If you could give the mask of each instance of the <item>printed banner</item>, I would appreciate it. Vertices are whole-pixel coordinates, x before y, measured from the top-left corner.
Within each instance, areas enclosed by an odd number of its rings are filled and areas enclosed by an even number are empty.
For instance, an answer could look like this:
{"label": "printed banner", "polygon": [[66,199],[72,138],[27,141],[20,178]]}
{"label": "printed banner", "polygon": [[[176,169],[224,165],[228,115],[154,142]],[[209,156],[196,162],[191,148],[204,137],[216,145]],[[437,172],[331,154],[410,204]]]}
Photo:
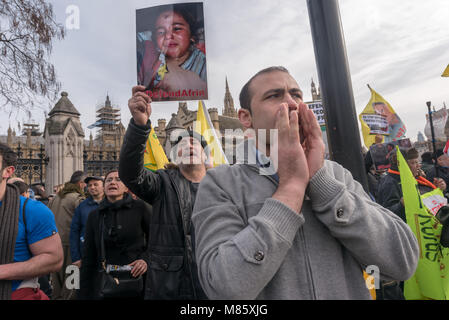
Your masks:
{"label": "printed banner", "polygon": [[326,126],[325,117],[323,106],[321,101],[319,102],[308,103],[309,110],[310,108],[314,113],[320,126]]}
{"label": "printed banner", "polygon": [[[449,296],[449,249],[442,247],[439,240],[441,235],[442,225],[426,208],[423,204],[422,198],[426,198],[428,194],[421,196],[418,190],[417,183],[406,161],[396,146],[404,202],[407,222],[417,239],[420,247],[420,255],[417,269],[413,277],[405,282],[404,291],[405,298],[408,300],[421,300],[425,299],[448,300]],[[429,193],[435,195],[444,196],[439,188]]]}
{"label": "printed banner", "polygon": [[137,83],[146,87],[147,93],[154,101],[202,100],[208,98],[204,20],[203,3],[179,3],[136,10],[137,52]]}
{"label": "printed banner", "polygon": [[429,212],[433,214],[435,216],[438,212],[441,207],[445,206],[448,202],[447,198],[444,197],[439,190],[440,189],[435,189],[435,192],[430,192],[425,194],[421,196],[422,198],[423,203]]}
{"label": "printed banner", "polygon": [[375,141],[375,136],[379,134],[384,136],[383,142],[392,142],[405,138],[406,128],[404,124],[388,102],[368,85],[371,92],[371,98],[366,107],[360,115],[359,118],[362,128],[362,132],[365,145],[369,148]]}
{"label": "printed banner", "polygon": [[366,124],[369,128],[369,134],[372,135],[380,134],[385,135],[389,135],[389,129],[388,122],[385,116],[381,115],[362,115],[362,119]]}
{"label": "printed banner", "polygon": [[314,102],[307,104],[309,108],[313,111],[316,118],[321,128],[322,133],[323,141],[325,145],[325,159],[330,159],[330,154],[328,142],[327,131],[326,123],[323,105],[321,101],[316,101],[318,102]]}

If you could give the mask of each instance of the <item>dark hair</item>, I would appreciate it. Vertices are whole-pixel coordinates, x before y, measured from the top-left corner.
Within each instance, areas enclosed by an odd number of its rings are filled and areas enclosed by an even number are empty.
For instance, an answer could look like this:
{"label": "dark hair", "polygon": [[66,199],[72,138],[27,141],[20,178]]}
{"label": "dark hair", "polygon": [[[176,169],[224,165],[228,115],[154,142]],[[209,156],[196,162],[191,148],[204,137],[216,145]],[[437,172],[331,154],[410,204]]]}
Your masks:
{"label": "dark hair", "polygon": [[407,150],[406,155],[406,160],[410,160],[415,159],[419,157],[419,153],[416,148],[411,148]]}
{"label": "dark hair", "polygon": [[239,99],[241,108],[248,110],[251,112],[251,103],[252,95],[250,91],[250,86],[253,80],[257,77],[262,74],[269,73],[277,71],[284,72],[288,74],[290,74],[288,70],[284,67],[280,66],[271,66],[273,67],[266,68],[260,71],[253,76],[243,87],[240,93]]}
{"label": "dark hair", "polygon": [[424,152],[421,156],[422,162],[428,164],[433,164],[432,158],[433,160],[432,153],[430,152]]}
{"label": "dark hair", "polygon": [[155,41],[156,29],[156,22],[160,15],[165,12],[170,11],[178,14],[183,17],[183,18],[188,24],[190,29],[191,37],[195,37],[198,26],[198,24],[195,19],[195,18],[190,12],[189,7],[190,3],[183,3],[179,4],[163,5],[158,7],[155,16],[154,24],[151,29],[153,36],[153,41]]}
{"label": "dark hair", "polygon": [[437,149],[435,153],[435,157],[438,159],[440,157],[445,154],[443,149]]}
{"label": "dark hair", "polygon": [[18,187],[20,195],[21,194],[22,194],[28,191],[29,187],[27,184],[21,181],[16,181],[12,184]]}
{"label": "dark hair", "polygon": [[173,144],[173,147],[179,143],[184,137],[191,137],[197,140],[201,145],[203,149],[207,149],[206,148],[208,145],[206,139],[200,134],[196,132],[189,129],[190,130],[183,130],[181,131],[176,139]]}
{"label": "dark hair", "polygon": [[38,187],[42,185],[40,184],[36,185],[32,185],[31,188],[35,194],[36,197],[40,197],[42,199],[48,199],[48,196],[45,191],[42,188]]}
{"label": "dark hair", "polygon": [[75,171],[72,175],[70,180],[69,183],[74,184],[76,184],[83,180],[84,180],[85,174],[83,171]]}
{"label": "dark hair", "polygon": [[8,145],[1,143],[0,144],[0,154],[2,157],[2,168],[6,168],[7,167],[12,166],[16,167],[17,163],[17,155]]}
{"label": "dark hair", "polygon": [[114,172],[119,172],[118,168],[114,168],[110,170],[109,170],[104,177],[104,182],[106,182],[106,180],[109,174],[113,173]]}

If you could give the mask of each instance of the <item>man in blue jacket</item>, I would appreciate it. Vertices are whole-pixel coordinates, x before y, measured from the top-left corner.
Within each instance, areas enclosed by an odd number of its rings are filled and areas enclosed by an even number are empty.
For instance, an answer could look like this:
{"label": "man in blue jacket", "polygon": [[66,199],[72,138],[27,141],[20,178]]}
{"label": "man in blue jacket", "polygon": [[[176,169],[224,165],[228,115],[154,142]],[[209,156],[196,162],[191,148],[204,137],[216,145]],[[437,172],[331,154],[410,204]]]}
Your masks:
{"label": "man in blue jacket", "polygon": [[75,210],[71,225],[70,234],[70,252],[72,260],[72,264],[80,268],[81,266],[84,239],[85,227],[89,214],[98,207],[99,203],[103,200],[104,196],[103,179],[100,177],[93,176],[85,178],[85,182],[87,185],[89,197],[81,203]]}

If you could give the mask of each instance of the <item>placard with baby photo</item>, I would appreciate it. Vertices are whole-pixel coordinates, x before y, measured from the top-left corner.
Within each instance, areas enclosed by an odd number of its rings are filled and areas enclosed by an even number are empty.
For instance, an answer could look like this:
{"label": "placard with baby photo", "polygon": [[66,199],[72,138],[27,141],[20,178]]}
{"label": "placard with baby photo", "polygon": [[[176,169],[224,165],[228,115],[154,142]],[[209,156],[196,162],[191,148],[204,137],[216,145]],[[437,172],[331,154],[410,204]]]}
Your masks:
{"label": "placard with baby photo", "polygon": [[136,10],[137,56],[137,74],[138,84],[146,87],[148,95],[155,101],[206,100],[208,96],[204,22],[203,3],[180,3],[176,4],[164,5]]}

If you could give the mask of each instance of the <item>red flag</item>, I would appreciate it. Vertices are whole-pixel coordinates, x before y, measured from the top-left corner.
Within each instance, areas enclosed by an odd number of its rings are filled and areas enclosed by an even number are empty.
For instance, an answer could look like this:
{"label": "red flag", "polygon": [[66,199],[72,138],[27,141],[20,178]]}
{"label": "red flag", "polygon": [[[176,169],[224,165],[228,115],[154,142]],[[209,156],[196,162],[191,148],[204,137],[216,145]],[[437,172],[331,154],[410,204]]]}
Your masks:
{"label": "red flag", "polygon": [[444,148],[443,152],[448,155],[449,155],[448,150],[449,152],[449,140],[448,140]]}

